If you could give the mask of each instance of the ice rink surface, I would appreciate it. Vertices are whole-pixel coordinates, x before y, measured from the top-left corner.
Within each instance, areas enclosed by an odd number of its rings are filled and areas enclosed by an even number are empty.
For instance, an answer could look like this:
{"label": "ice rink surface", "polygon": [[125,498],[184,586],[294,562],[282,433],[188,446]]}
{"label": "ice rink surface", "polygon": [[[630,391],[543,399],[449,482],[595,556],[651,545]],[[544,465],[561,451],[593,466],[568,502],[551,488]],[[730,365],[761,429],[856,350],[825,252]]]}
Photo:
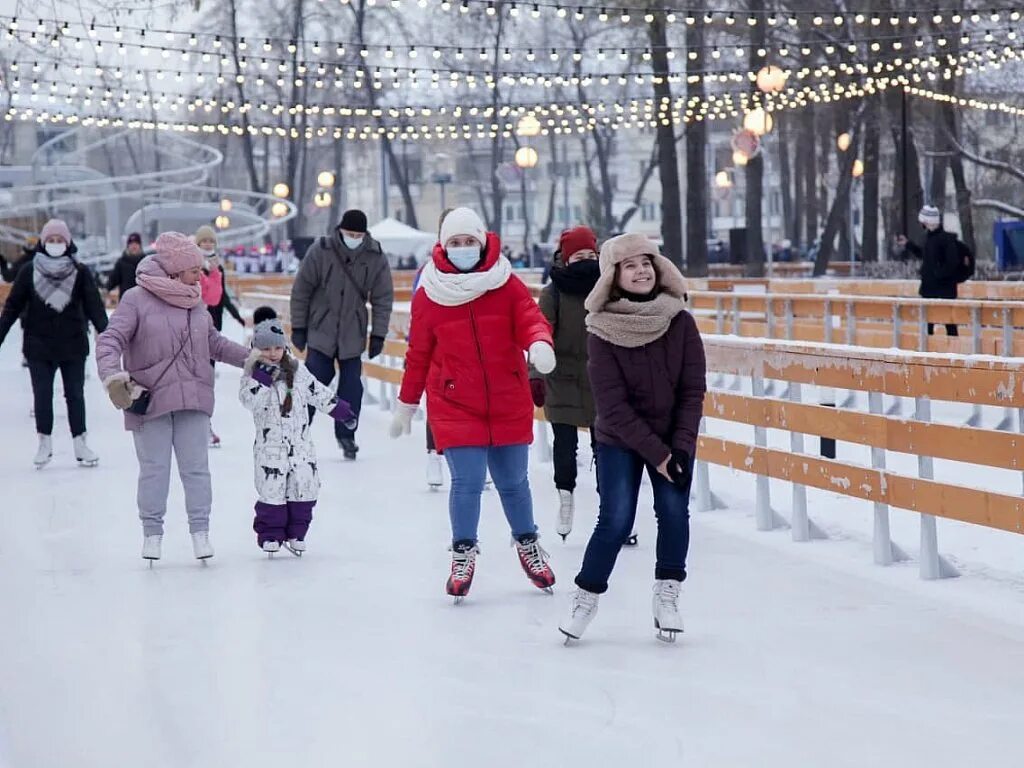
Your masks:
{"label": "ice rink surface", "polygon": [[[54,462],[42,472],[31,469],[34,441],[28,373],[19,366],[20,337],[14,331],[0,353],[0,527],[0,765],[4,768],[261,768],[265,766],[660,766],[731,767],[1019,765],[1024,751],[1019,723],[1024,707],[1024,587],[1017,573],[968,574],[955,581],[921,582],[913,562],[885,569],[872,566],[869,546],[856,530],[823,542],[795,545],[785,531],[757,534],[752,523],[752,478],[712,468],[712,483],[730,509],[693,515],[690,572],[681,603],[688,631],[675,646],[656,642],[651,617],[654,523],[648,491],[641,496],[638,549],[623,551],[608,594],[582,643],[566,649],[557,631],[595,514],[594,477],[582,466],[576,529],[564,545],[553,532],[556,503],[549,465],[534,462],[532,476],[537,518],[558,579],[553,598],[531,587],[519,568],[494,491],[486,493],[476,582],[468,601],[456,608],[442,590],[449,563],[446,495],[424,487],[422,423],[402,442],[386,438],[387,414],[368,404],[359,435],[359,461],[344,464],[322,417],[316,425],[324,487],[304,558],[263,556],[252,533],[252,420],[237,402],[238,371],[221,368],[215,424],[225,446],[210,453],[215,498],[211,536],[217,555],[206,568],[191,557],[179,483],[173,478],[163,558],[151,571],[140,558],[141,532],[135,507],[136,463],[131,443],[93,371],[87,385],[91,442],[102,462],[92,470],[75,467],[62,403],[58,403]],[[809,510],[834,513],[846,500],[813,492]]]}

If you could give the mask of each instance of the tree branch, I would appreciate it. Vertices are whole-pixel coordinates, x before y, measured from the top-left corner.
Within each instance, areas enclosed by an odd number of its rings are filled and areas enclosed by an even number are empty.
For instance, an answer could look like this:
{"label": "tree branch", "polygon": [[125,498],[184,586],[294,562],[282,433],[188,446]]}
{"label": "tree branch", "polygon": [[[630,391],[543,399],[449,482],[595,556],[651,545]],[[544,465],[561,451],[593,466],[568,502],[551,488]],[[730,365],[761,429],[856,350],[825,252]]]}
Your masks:
{"label": "tree branch", "polygon": [[999,200],[983,198],[972,200],[972,205],[977,208],[981,208],[999,211],[1014,217],[1024,219],[1024,208],[1018,207]]}

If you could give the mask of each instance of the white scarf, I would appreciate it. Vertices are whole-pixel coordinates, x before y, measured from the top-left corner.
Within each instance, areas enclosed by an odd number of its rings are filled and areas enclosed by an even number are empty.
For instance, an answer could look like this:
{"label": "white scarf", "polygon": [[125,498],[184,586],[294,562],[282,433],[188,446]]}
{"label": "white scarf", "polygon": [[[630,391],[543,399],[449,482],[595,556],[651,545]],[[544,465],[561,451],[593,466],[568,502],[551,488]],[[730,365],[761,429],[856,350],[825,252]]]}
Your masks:
{"label": "white scarf", "polygon": [[487,292],[502,287],[512,276],[511,262],[505,256],[500,256],[492,268],[483,272],[451,273],[439,271],[433,261],[429,261],[423,268],[419,284],[431,300],[442,306],[460,306],[478,298]]}

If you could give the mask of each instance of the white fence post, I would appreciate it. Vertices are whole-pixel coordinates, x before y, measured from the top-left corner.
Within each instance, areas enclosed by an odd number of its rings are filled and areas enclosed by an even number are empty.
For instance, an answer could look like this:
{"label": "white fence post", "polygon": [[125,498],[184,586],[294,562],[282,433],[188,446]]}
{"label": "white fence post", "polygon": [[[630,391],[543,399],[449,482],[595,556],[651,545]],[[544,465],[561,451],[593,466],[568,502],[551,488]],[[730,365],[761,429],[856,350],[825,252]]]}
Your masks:
{"label": "white fence post", "polygon": [[[874,502],[874,518],[873,541],[874,562],[879,565],[890,565],[895,562],[909,559],[905,552],[892,542],[891,538],[889,520],[889,505],[882,502]],[[871,452],[872,468],[883,472],[886,468],[886,452],[884,448],[872,447]],[[869,409],[872,414],[883,415],[883,398],[881,392],[870,392],[868,397],[869,401]]]}
{"label": "white fence post", "polygon": [[[1003,328],[1003,356],[1009,357],[1013,357],[1013,328],[1011,310],[1004,307],[1002,312]],[[996,427],[997,430],[1006,431],[1011,431],[1015,420],[1012,407],[1004,407],[1004,416]]]}
{"label": "white fence post", "polygon": [[[977,306],[972,306],[971,311],[972,341],[971,344],[973,354],[981,354],[982,348],[981,309]],[[982,406],[975,403],[972,407],[972,413],[966,423],[969,426],[980,426],[982,419]]]}
{"label": "white fence post", "polygon": [[[697,511],[704,512],[725,508],[725,503],[710,490],[709,467],[707,463],[698,459],[694,466],[694,492],[696,501]],[[698,432],[703,435],[706,431],[705,419],[701,418]]]}
{"label": "white fence post", "polygon": [[[795,542],[805,542],[815,539],[824,539],[828,538],[827,534],[808,517],[806,487],[802,484],[794,482],[792,486],[792,510],[791,517],[792,537]],[[804,454],[804,435],[796,431],[791,431],[791,452],[796,455]],[[802,402],[801,384],[797,382],[791,382],[789,386],[789,400],[796,403]]]}
{"label": "white fence post", "polygon": [[[786,521],[770,506],[770,488],[768,475],[759,473],[755,476],[756,488],[756,506],[755,513],[757,530],[764,531],[770,531],[787,525]],[[764,382],[762,373],[759,369],[752,374],[752,393],[755,398],[764,398]],[[762,448],[767,448],[767,431],[766,427],[754,426],[755,446]]]}
{"label": "white fence post", "polygon": [[[938,553],[936,522],[934,516],[920,513],[920,577],[926,579],[938,579],[958,576],[960,572]],[[931,422],[930,398],[918,396],[915,400],[915,417],[918,421]],[[918,455],[919,478],[931,480],[934,475],[932,456]]]}

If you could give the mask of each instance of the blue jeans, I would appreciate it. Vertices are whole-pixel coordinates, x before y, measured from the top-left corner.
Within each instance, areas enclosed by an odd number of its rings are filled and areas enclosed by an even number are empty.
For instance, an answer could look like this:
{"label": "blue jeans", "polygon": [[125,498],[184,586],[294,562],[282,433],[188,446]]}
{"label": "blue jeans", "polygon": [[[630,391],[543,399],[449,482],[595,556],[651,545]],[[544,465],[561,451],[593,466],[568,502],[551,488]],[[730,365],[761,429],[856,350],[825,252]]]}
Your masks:
{"label": "blue jeans", "polygon": [[[637,453],[625,448],[598,443],[596,449],[597,472],[600,485],[600,504],[598,522],[587,546],[582,566],[575,582],[581,589],[600,594],[607,591],[609,578],[620,550],[632,531],[636,514],[639,491],[645,462]],[[689,540],[689,485],[681,487],[664,478],[655,467],[648,464],[646,468],[652,483],[657,529],[655,579],[686,580],[685,566]]]}
{"label": "blue jeans", "polygon": [[[361,358],[356,357],[338,360],[338,378],[337,393],[339,398],[349,403],[357,418],[360,412],[363,393],[363,387],[361,379]],[[335,376],[335,359],[311,348],[307,348],[306,367],[315,378],[325,385],[329,385]],[[336,439],[353,439],[356,431],[347,429],[340,421],[333,423]],[[310,406],[309,415],[311,424],[316,410]]]}
{"label": "blue jeans", "polygon": [[476,542],[480,515],[481,499],[488,467],[495,487],[500,495],[502,506],[513,536],[518,537],[536,533],[528,475],[529,445],[524,444],[498,447],[450,447],[443,451],[451,473],[451,489],[449,495],[449,509],[453,543]]}

